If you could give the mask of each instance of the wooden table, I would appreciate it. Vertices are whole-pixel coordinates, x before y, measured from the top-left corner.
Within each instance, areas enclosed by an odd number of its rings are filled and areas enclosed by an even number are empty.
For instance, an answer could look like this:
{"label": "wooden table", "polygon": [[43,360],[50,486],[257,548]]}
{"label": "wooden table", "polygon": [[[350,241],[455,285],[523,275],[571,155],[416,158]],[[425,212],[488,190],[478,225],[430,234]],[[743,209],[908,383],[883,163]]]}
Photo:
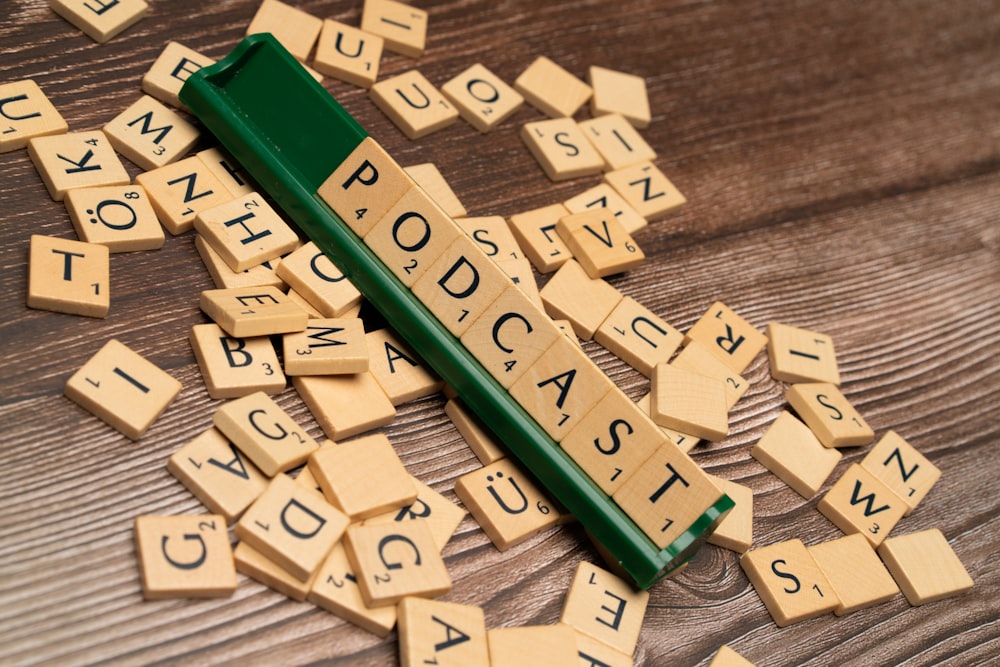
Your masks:
{"label": "wooden table", "polygon": [[[642,665],[705,664],[723,643],[759,664],[969,664],[993,661],[1000,652],[1000,526],[998,522],[1000,339],[1000,7],[997,2],[797,3],[457,1],[417,3],[430,11],[429,47],[419,62],[391,54],[383,58],[383,77],[416,67],[437,85],[479,61],[510,82],[537,56],[546,55],[581,77],[591,63],[638,74],[646,78],[654,117],[644,136],[659,153],[658,163],[690,201],[680,211],[655,221],[636,236],[648,261],[611,282],[683,331],[720,299],[762,330],[773,320],[828,333],[836,342],[845,393],[880,435],[894,428],[942,469],[943,477],[920,507],[896,527],[894,535],[938,526],[977,582],[971,593],[914,609],[903,598],[838,619],[832,615],[777,629],[731,552],[707,545],[681,575],[655,586],[634,661]],[[204,322],[197,295],[212,285],[188,234],[168,238],[163,250],[112,256],[112,309],[103,321],[25,308],[27,243],[33,233],[75,238],[65,207],[49,198],[24,149],[0,155],[2,301],[0,384],[0,664],[118,663],[393,664],[397,655],[395,633],[383,641],[309,604],[295,603],[243,577],[232,599],[142,602],[133,543],[132,521],[139,514],[197,513],[201,506],[164,468],[168,455],[208,426],[218,402],[208,399],[187,336],[192,325]],[[75,131],[100,128],[140,95],[140,80],[169,39],[218,59],[237,43],[258,6],[253,0],[153,2],[146,19],[105,45],[96,44],[53,13],[44,0],[6,0],[0,7],[0,82],[35,78]],[[527,106],[492,134],[482,135],[463,122],[418,141],[408,141],[360,90],[329,78],[325,85],[402,164],[436,162],[472,215],[513,214],[566,199],[599,182],[597,176],[552,184],[517,137],[521,125],[542,117]],[[483,606],[488,627],[555,623],[577,562],[600,560],[578,526],[557,527],[501,554],[470,517],[444,551],[455,585],[446,599]],[[731,436],[692,453],[707,471],[751,486],[755,494],[755,547],[797,537],[811,545],[842,534],[815,509],[819,496],[806,502],[748,455],[750,448],[787,404],[762,352],[744,374],[753,385],[731,414]],[[181,396],[137,444],[126,439],[61,396],[65,380],[110,337],[119,338],[183,382]],[[452,499],[455,480],[479,465],[433,396],[404,406],[387,432],[410,471]],[[585,349],[634,398],[646,393],[647,381],[594,343]],[[317,16],[359,24],[361,1],[305,0],[294,4]],[[277,400],[317,437],[322,433],[290,386]],[[868,449],[846,452],[824,489]]]}

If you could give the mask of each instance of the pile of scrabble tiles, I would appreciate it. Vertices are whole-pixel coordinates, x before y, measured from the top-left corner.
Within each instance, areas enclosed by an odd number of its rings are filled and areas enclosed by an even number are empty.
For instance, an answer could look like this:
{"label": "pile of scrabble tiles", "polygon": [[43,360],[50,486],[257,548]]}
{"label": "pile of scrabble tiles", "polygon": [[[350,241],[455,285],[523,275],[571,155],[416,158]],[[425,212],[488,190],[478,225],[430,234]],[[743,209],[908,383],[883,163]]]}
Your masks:
{"label": "pile of scrabble tiles", "polygon": [[[227,596],[237,588],[237,570],[299,601],[306,599],[382,637],[398,627],[402,664],[427,664],[442,654],[462,665],[512,664],[529,649],[547,664],[631,664],[648,596],[602,568],[581,562],[557,625],[486,630],[482,609],[432,599],[452,588],[441,552],[467,511],[410,475],[379,428],[392,422],[399,405],[448,389],[390,329],[364,330],[361,295],[311,242],[304,244],[231,158],[216,147],[188,155],[201,136],[176,95],[188,75],[213,61],[177,43],[170,43],[142,80],[143,97],[99,130],[74,133],[31,80],[0,84],[0,109],[15,131],[0,136],[0,152],[26,148],[54,201],[64,201],[80,241],[40,236],[31,237],[28,306],[94,317],[105,317],[110,304],[110,253],[160,249],[166,237],[196,230],[196,246],[217,288],[200,294],[200,307],[213,322],[193,326],[189,339],[211,398],[224,401],[212,415],[212,427],[171,455],[166,468],[211,511],[203,516],[139,516],[134,527],[146,598]],[[637,132],[651,120],[643,80],[594,66],[586,84],[545,57],[536,59],[510,87],[479,63],[437,88],[415,70],[378,82],[382,48],[414,58],[424,52],[427,12],[388,0],[366,1],[360,28],[317,18],[276,0],[263,1],[247,33],[270,31],[302,62],[314,51],[313,70],[370,89],[372,101],[411,139],[420,139],[463,118],[481,132],[493,131],[526,101],[551,118],[523,125],[521,139],[552,181],[601,174],[604,182],[567,201],[509,216],[471,217],[433,164],[415,165],[402,174],[517,285],[511,296],[545,312],[583,358],[578,339],[595,341],[650,379],[650,392],[634,404],[618,391],[590,398],[559,443],[622,506],[664,488],[663,465],[688,484],[698,480],[708,495],[725,492],[737,503],[708,540],[742,554],[741,565],[779,626],[831,612],[841,615],[891,599],[901,590],[914,606],[967,590],[973,583],[939,530],[886,538],[896,523],[918,506],[941,472],[894,431],[888,433],[829,489],[817,506],[846,536],[808,548],[797,539],[752,550],[753,492],[743,485],[706,475],[684,455],[702,440],[719,441],[728,435],[728,413],[749,387],[741,373],[766,346],[773,379],[788,384],[788,405],[749,453],[807,500],[819,491],[842,456],[839,448],[868,446],[875,435],[841,392],[833,342],[828,336],[775,322],[763,334],[723,303],[714,303],[685,334],[604,280],[644,260],[633,234],[685,200],[653,162],[657,156]],[[460,478],[453,489],[498,549],[506,549],[568,518],[525,475],[454,395],[444,409],[484,467]],[[66,395],[132,439],[139,438],[181,392],[180,382],[112,339],[67,381]],[[142,17],[145,2],[123,2],[89,22],[78,1],[52,0],[53,8],[100,42]],[[289,379],[329,440],[317,443],[270,397],[284,390]],[[632,517],[652,536],[662,529],[659,513]],[[724,646],[713,664],[746,664]],[[145,170],[131,183],[119,154]],[[577,122],[571,117],[589,101],[593,119]],[[608,436],[608,448],[590,437],[597,429]],[[540,290],[534,274],[552,274]],[[625,441],[628,455],[609,457]],[[672,461],[688,465],[681,478]],[[228,525],[240,540],[232,549]],[[282,336],[280,356],[271,336]]]}

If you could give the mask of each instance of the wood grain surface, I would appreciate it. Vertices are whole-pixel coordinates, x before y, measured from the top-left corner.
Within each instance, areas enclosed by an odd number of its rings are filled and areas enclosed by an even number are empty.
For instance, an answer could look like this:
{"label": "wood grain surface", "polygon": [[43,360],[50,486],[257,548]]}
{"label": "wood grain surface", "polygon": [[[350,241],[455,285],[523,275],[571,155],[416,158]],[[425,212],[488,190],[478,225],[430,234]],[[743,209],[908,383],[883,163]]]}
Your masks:
{"label": "wood grain surface", "polygon": [[[646,264],[610,282],[683,331],[719,299],[761,329],[775,320],[828,333],[836,343],[845,393],[879,435],[893,428],[940,467],[944,476],[918,509],[899,523],[893,534],[940,527],[976,583],[966,595],[913,608],[902,598],[839,619],[831,615],[777,629],[731,552],[706,545],[682,574],[655,586],[635,656],[636,665],[705,665],[723,643],[760,665],[969,665],[995,662],[1000,654],[1000,520],[998,516],[1000,355],[1000,5],[995,1],[869,3],[852,0],[778,2],[458,0],[415,3],[430,11],[427,52],[417,61],[388,53],[382,77],[417,68],[438,86],[476,61],[510,82],[540,54],[582,77],[592,63],[641,75],[648,84],[654,120],[642,136],[659,152],[658,163],[690,202],[637,234]],[[208,426],[217,403],[208,397],[187,338],[191,326],[207,320],[198,309],[198,292],[213,286],[188,234],[168,238],[163,250],[112,256],[112,310],[104,321],[26,309],[28,237],[34,233],[75,238],[65,207],[50,199],[23,148],[0,159],[0,664],[395,664],[395,633],[383,641],[307,603],[296,603],[243,577],[232,599],[142,602],[131,523],[138,514],[197,513],[201,505],[165,470],[168,456]],[[98,45],[49,10],[46,0],[0,1],[0,83],[33,78],[75,130],[98,129],[140,96],[140,79],[170,39],[218,59],[237,43],[257,8],[256,0],[151,0],[147,18],[106,44]],[[518,137],[519,126],[542,116],[526,106],[491,134],[482,135],[464,122],[412,143],[358,89],[328,78],[324,84],[402,165],[435,161],[472,215],[509,215],[564,200],[599,182],[595,177],[554,184],[547,180]],[[455,587],[445,599],[483,606],[488,627],[555,623],[578,561],[601,562],[577,525],[559,526],[501,554],[469,517],[444,551]],[[841,535],[815,508],[819,497],[867,448],[849,449],[818,497],[806,502],[749,456],[749,450],[786,404],[761,352],[744,374],[753,385],[732,412],[730,437],[692,452],[705,470],[754,488],[756,547],[796,537],[811,545]],[[66,379],[111,336],[121,340],[184,383],[179,398],[139,442],[129,441],[61,396]],[[434,396],[405,405],[386,431],[410,472],[452,499],[455,480],[479,465]],[[646,392],[649,382],[594,343],[586,351],[635,399]],[[362,1],[292,0],[313,15],[358,25]],[[277,400],[318,439],[322,432],[290,386]]]}

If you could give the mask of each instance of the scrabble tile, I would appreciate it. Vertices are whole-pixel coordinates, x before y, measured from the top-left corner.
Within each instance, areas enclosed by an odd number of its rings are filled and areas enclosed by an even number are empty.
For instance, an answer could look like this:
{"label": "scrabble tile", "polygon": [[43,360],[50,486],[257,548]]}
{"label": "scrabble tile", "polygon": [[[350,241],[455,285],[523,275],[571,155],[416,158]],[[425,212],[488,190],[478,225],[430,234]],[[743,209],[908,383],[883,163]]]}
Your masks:
{"label": "scrabble tile", "polygon": [[366,137],[318,188],[317,193],[358,236],[364,237],[414,185],[411,179],[383,148],[370,137]]}
{"label": "scrabble tile", "polygon": [[310,241],[282,259],[276,269],[276,274],[325,317],[336,318],[345,316],[347,312],[359,305],[362,299],[361,293],[357,289],[318,247]]}
{"label": "scrabble tile", "polygon": [[307,312],[309,319],[321,319],[324,317],[322,313],[314,307],[306,299],[293,289],[289,289],[286,293],[286,295],[290,300],[298,305]]}
{"label": "scrabble tile", "polygon": [[452,398],[445,404],[445,412],[482,465],[486,466],[507,456],[507,452],[481,421],[462,404],[460,399]]}
{"label": "scrabble tile", "polygon": [[889,538],[878,549],[878,553],[910,604],[917,606],[963,593],[972,588],[974,584],[966,569],[941,531],[936,528]]}
{"label": "scrabble tile", "polygon": [[361,20],[361,30],[382,37],[385,41],[385,49],[412,58],[419,58],[423,53],[425,46],[428,16],[426,11],[392,0],[365,0]]}
{"label": "scrabble tile", "polygon": [[110,257],[108,248],[102,245],[34,234],[30,237],[29,254],[28,288],[26,303],[29,308],[100,318],[104,318],[110,309]]}
{"label": "scrabble tile", "polygon": [[415,187],[409,190],[364,237],[364,241],[386,266],[407,287],[412,287],[453,242],[466,235],[422,189]]}
{"label": "scrabble tile", "polygon": [[771,322],[767,330],[769,359],[771,376],[776,380],[792,383],[803,382],[822,382],[839,385],[840,378],[832,339],[827,335],[778,323]]}
{"label": "scrabble tile", "polygon": [[190,335],[190,342],[203,377],[209,396],[214,399],[239,398],[259,391],[271,395],[278,394],[285,388],[286,380],[276,353],[269,337],[238,338],[229,336],[217,324],[193,325]]}
{"label": "scrabble tile", "polygon": [[141,87],[144,92],[159,100],[176,108],[187,110],[188,108],[179,101],[179,92],[189,76],[203,67],[214,64],[215,61],[177,42],[170,41],[141,80]]}
{"label": "scrabble tile", "polygon": [[668,439],[654,422],[621,391],[615,388],[608,392],[559,443],[562,448],[593,480],[607,495],[612,495]]}
{"label": "scrabble tile", "polygon": [[307,598],[310,602],[363,629],[379,637],[386,637],[395,626],[397,621],[397,608],[393,606],[371,607],[367,606],[359,589],[354,568],[349,561],[342,541],[335,545],[327,558],[320,567]]}
{"label": "scrabble tile", "polygon": [[204,515],[159,516],[140,516],[135,519],[134,531],[144,599],[229,597],[236,590],[237,580],[233,557],[224,517],[208,514]]}
{"label": "scrabble tile", "polygon": [[686,203],[686,199],[659,168],[650,162],[632,165],[604,173],[604,180],[613,188],[642,216],[648,220],[662,215]]}
{"label": "scrabble tile", "polygon": [[782,411],[749,453],[795,491],[806,499],[812,498],[829,476],[841,458],[841,453],[835,449],[824,447],[809,428],[787,411]]}
{"label": "scrabble tile", "polygon": [[520,108],[524,100],[523,96],[483,65],[476,63],[442,85],[441,90],[445,97],[450,100],[464,120],[483,133],[489,132],[498,126]]}
{"label": "scrabble tile", "polygon": [[580,213],[588,210],[604,208],[610,209],[621,225],[628,234],[632,234],[648,225],[648,221],[636,212],[608,183],[601,183],[568,200],[564,204],[567,210],[572,213]]}
{"label": "scrabble tile", "polygon": [[560,519],[558,511],[529,478],[524,475],[513,462],[505,458],[460,477],[455,484],[455,493],[482,528],[498,550],[504,551],[555,525]]}
{"label": "scrabble tile", "polygon": [[719,649],[709,664],[709,667],[754,667],[754,663],[751,662],[726,645],[722,645]]}
{"label": "scrabble tile", "polygon": [[834,613],[840,616],[889,601],[899,593],[899,588],[871,546],[862,535],[852,534],[835,540],[808,547],[808,551],[829,582],[840,602]]}
{"label": "scrabble tile", "polygon": [[274,590],[296,601],[301,602],[305,601],[315,579],[315,574],[305,581],[301,581],[276,564],[271,560],[245,542],[239,542],[234,549],[233,554],[237,571]]}
{"label": "scrabble tile", "polygon": [[516,286],[511,285],[476,319],[461,337],[462,344],[504,388],[508,388],[529,369],[562,334],[543,311],[536,305]]}
{"label": "scrabble tile", "polygon": [[348,526],[348,518],[318,495],[300,485],[284,474],[277,474],[263,492],[246,511],[234,528],[236,535],[279,567],[300,581],[306,581],[314,574]]}
{"label": "scrabble tile", "polygon": [[801,540],[793,539],[747,552],[741,557],[740,564],[778,627],[783,627],[823,615],[836,609],[840,604],[835,592]]}
{"label": "scrabble tile", "polygon": [[650,377],[656,364],[667,362],[680,344],[683,337],[681,333],[633,298],[626,296],[616,306],[594,333],[594,340],[606,348],[645,376]]}
{"label": "scrabble tile", "polygon": [[658,424],[714,442],[725,438],[728,434],[728,410],[724,383],[719,379],[666,364],[660,364],[655,367],[651,380],[651,418]]}
{"label": "scrabble tile", "polygon": [[645,256],[632,237],[626,232],[610,209],[602,208],[568,215],[559,220],[556,227],[558,233],[588,276],[595,279],[617,274],[636,268],[645,260]]}
{"label": "scrabble tile", "polygon": [[706,540],[710,543],[742,554],[749,550],[752,545],[753,533],[753,493],[749,487],[718,477],[713,477],[714,483],[734,501],[735,505],[714,529]]}
{"label": "scrabble tile", "polygon": [[163,229],[143,188],[137,185],[117,185],[74,189],[67,192],[64,201],[74,227],[81,240],[107,246],[110,252],[124,252],[159,249],[165,241]]}
{"label": "scrabble tile", "polygon": [[298,8],[277,0],[262,0],[246,31],[246,35],[262,33],[271,33],[277,41],[299,61],[304,62],[308,57],[319,36],[323,24],[322,20]]}
{"label": "scrabble tile", "polygon": [[49,0],[49,6],[58,14],[98,43],[106,42],[143,18],[149,5],[143,0]]}
{"label": "scrabble tile", "polygon": [[530,104],[552,118],[572,117],[580,107],[590,99],[592,92],[588,85],[563,68],[544,56],[540,56],[515,80],[514,87]]}
{"label": "scrabble tile", "polygon": [[156,169],[176,160],[193,148],[201,133],[195,126],[151,96],[143,95],[134,103],[106,124],[103,130],[116,151],[144,170]]}
{"label": "scrabble tile", "polygon": [[555,204],[511,216],[509,223],[512,232],[523,252],[540,273],[548,273],[557,269],[572,258],[572,254],[555,231],[555,226],[558,220],[569,212],[563,204]]}
{"label": "scrabble tile", "polygon": [[448,216],[455,218],[466,217],[467,211],[434,163],[424,163],[403,168],[405,172]]}
{"label": "scrabble tile", "polygon": [[299,244],[298,235],[258,193],[254,192],[231,200],[200,212],[194,220],[194,228],[220,255],[232,271],[240,272],[258,265],[265,261],[275,260],[297,248]]}
{"label": "scrabble tile", "polygon": [[337,21],[327,19],[323,21],[313,64],[316,70],[350,84],[368,89],[377,79],[385,40],[377,35],[369,33]]}
{"label": "scrabble tile", "polygon": [[582,343],[574,331],[572,323],[568,320],[562,319],[553,319],[552,322],[562,331],[565,336],[583,350]]}
{"label": "scrabble tile", "polygon": [[563,624],[495,628],[487,631],[491,667],[524,667],[528,664],[549,667],[578,667],[581,663],[577,654],[575,632],[571,627]]}
{"label": "scrabble tile", "polygon": [[[698,437],[680,432],[675,430],[660,426],[661,432],[683,452],[688,453],[702,440]],[[636,401],[636,406],[640,408],[646,415],[651,417],[650,411],[651,405],[651,397],[648,393]]]}
{"label": "scrabble tile", "polygon": [[277,276],[275,270],[278,265],[278,261],[267,261],[257,266],[242,272],[233,272],[222,258],[200,235],[196,235],[195,242],[196,249],[211,277],[216,288],[223,289],[254,286],[272,286],[280,290],[287,289],[287,284]]}
{"label": "scrabble tile", "polygon": [[481,217],[466,217],[455,220],[456,224],[479,245],[483,252],[495,262],[510,259],[518,259],[522,257],[522,252],[518,243],[503,217],[499,216],[485,216]]}
{"label": "scrabble tile", "polygon": [[416,521],[426,522],[429,527],[438,549],[442,551],[467,513],[463,508],[412,476],[411,481],[418,492],[416,499],[409,504],[397,509],[365,519],[364,523],[371,524]]}
{"label": "scrabble tile", "polygon": [[214,320],[229,335],[240,338],[303,331],[307,328],[308,315],[303,309],[289,300],[286,295],[272,286],[252,287],[206,290],[201,293],[200,304],[202,311]]}
{"label": "scrabble tile", "polygon": [[290,375],[313,375],[352,374],[367,371],[369,367],[369,354],[362,321],[357,318],[315,318],[309,320],[305,331],[283,334],[283,352],[285,372]]}
{"label": "scrabble tile", "polygon": [[613,496],[614,500],[657,546],[662,549],[676,540],[710,507],[718,501],[723,494],[708,475],[701,470],[690,458],[670,442],[660,446],[647,461],[630,477],[625,481]]}
{"label": "scrabble tile", "polygon": [[220,431],[213,427],[202,433],[179,449],[168,459],[167,470],[213,513],[221,515],[230,523],[237,519],[245,510],[266,488],[268,480]]}
{"label": "scrabble tile", "polygon": [[381,329],[365,334],[365,342],[371,373],[393,405],[397,406],[439,392],[443,386],[441,379],[396,335],[388,329]]}
{"label": "scrabble tile", "polygon": [[270,477],[303,464],[318,445],[285,411],[262,391],[227,402],[218,408],[213,416],[213,424],[248,457],[263,472]]}
{"label": "scrabble tile", "polygon": [[452,584],[447,568],[434,541],[430,528],[425,522],[408,522],[377,524],[354,524],[345,532],[344,541],[348,558],[357,577],[358,586],[366,605],[372,607],[394,605],[406,596],[437,597],[450,591]]}
{"label": "scrabble tile", "polygon": [[181,384],[170,375],[115,339],[111,339],[67,381],[64,392],[66,396],[132,440],[138,440],[180,393]]}
{"label": "scrabble tile", "polygon": [[557,442],[561,441],[598,403],[615,385],[583,351],[564,337],[557,337],[552,344],[543,354],[509,389],[509,393],[538,423]]}
{"label": "scrabble tile", "polygon": [[129,176],[106,136],[101,130],[32,137],[28,142],[28,153],[53,200],[62,201],[68,191],[75,188],[111,185],[127,185],[130,181]]}
{"label": "scrabble tile", "polygon": [[514,285],[509,277],[490,260],[475,241],[459,232],[460,234],[413,285],[412,292],[452,334],[460,338],[468,329],[504,291]]}
{"label": "scrabble tile", "polygon": [[428,664],[461,667],[490,667],[484,612],[481,608],[469,605],[406,596],[397,605],[400,663],[401,667],[415,667]]}
{"label": "scrabble tile", "polygon": [[645,80],[638,76],[597,66],[591,66],[588,70],[588,82],[593,92],[590,102],[591,115],[597,117],[615,113],[621,114],[633,127],[640,129],[647,128],[651,120],[651,114]]}
{"label": "scrabble tile", "polygon": [[860,465],[884,483],[902,499],[907,507],[903,516],[909,515],[926,495],[942,475],[940,469],[894,431],[888,431],[867,454]]}
{"label": "scrabble tile", "polygon": [[336,446],[318,449],[310,456],[308,464],[310,470],[322,489],[326,498],[354,522],[411,504],[416,498],[417,492],[410,476],[386,436],[376,433],[342,443]]}
{"label": "scrabble tile", "polygon": [[69,125],[33,79],[23,80],[0,84],[0,154],[26,147],[30,139],[41,136],[58,135],[66,133]]}
{"label": "scrabble tile", "polygon": [[328,438],[338,440],[362,433],[391,423],[396,413],[395,408],[370,371],[351,375],[321,376],[292,376],[293,385]]}
{"label": "scrabble tile", "polygon": [[824,383],[798,383],[788,388],[785,395],[790,405],[814,432],[822,443],[828,447],[842,447],[866,445],[874,440],[874,432],[835,385]]}
{"label": "scrabble tile", "polygon": [[630,655],[634,652],[649,599],[649,591],[637,590],[614,574],[585,561],[581,561],[578,565],[564,603],[560,621],[589,636],[608,645],[621,652]]}
{"label": "scrabble tile", "polygon": [[177,235],[192,230],[197,214],[233,199],[228,189],[220,183],[202,160],[193,156],[138,175],[134,181],[146,190],[161,223],[170,234]]}
{"label": "scrabble tile", "polygon": [[873,547],[877,547],[902,517],[907,507],[900,497],[871,473],[857,464],[852,464],[840,479],[836,482],[819,502],[817,509],[846,534],[862,533]]}
{"label": "scrabble tile", "polygon": [[632,657],[614,649],[609,646],[578,631],[574,630],[577,654],[582,667],[632,667],[633,663]]}
{"label": "scrabble tile", "polygon": [[523,126],[520,133],[521,139],[538,162],[547,176],[553,181],[562,181],[600,173],[605,167],[604,160],[591,144],[578,124],[571,118],[558,118],[528,123]]}
{"label": "scrabble tile", "polygon": [[374,104],[385,113],[394,124],[411,140],[416,140],[452,125],[458,118],[458,112],[444,96],[417,70],[411,70],[376,83],[371,86],[369,95]]}
{"label": "scrabble tile", "polygon": [[220,148],[215,147],[196,152],[196,157],[201,160],[216,178],[230,193],[235,198],[255,192],[255,188],[244,168],[235,161],[230,155]]}
{"label": "scrabble tile", "polygon": [[767,338],[731,309],[721,302],[715,302],[708,310],[691,328],[684,337],[684,344],[696,341],[706,346],[712,354],[734,371],[741,374],[767,342]]}
{"label": "scrabble tile", "polygon": [[618,290],[602,279],[591,279],[577,261],[567,261],[540,291],[546,312],[554,319],[565,319],[570,321],[578,337],[584,340],[591,340],[597,330],[624,297]]}
{"label": "scrabble tile", "polygon": [[580,127],[588,139],[602,157],[609,170],[621,169],[635,164],[654,161],[657,156],[655,152],[636,130],[621,114],[613,113],[580,122]]}
{"label": "scrabble tile", "polygon": [[720,379],[725,383],[727,409],[731,409],[749,388],[749,382],[734,371],[717,357],[713,355],[708,347],[696,341],[690,341],[675,357],[670,364],[676,367]]}
{"label": "scrabble tile", "polygon": [[532,266],[525,257],[495,260],[496,264],[518,289],[534,304],[540,309],[545,309],[542,301]]}

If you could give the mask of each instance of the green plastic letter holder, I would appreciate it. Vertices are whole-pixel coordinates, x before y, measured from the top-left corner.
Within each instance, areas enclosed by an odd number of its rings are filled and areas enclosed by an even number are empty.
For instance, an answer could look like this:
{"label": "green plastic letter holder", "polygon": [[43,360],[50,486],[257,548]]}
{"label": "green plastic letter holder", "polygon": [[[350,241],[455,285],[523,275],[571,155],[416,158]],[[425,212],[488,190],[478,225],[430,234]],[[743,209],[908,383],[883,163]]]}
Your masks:
{"label": "green plastic letter holder", "polygon": [[604,549],[643,588],[648,588],[686,562],[701,544],[706,532],[734,503],[724,494],[676,540],[659,550],[635,523],[586,475],[486,371],[317,194],[317,189],[368,135],[358,122],[334,100],[269,33],[248,36],[224,59],[189,76],[179,97],[310,239],[315,242],[388,322],[460,396],[554,498],[563,505]]}

